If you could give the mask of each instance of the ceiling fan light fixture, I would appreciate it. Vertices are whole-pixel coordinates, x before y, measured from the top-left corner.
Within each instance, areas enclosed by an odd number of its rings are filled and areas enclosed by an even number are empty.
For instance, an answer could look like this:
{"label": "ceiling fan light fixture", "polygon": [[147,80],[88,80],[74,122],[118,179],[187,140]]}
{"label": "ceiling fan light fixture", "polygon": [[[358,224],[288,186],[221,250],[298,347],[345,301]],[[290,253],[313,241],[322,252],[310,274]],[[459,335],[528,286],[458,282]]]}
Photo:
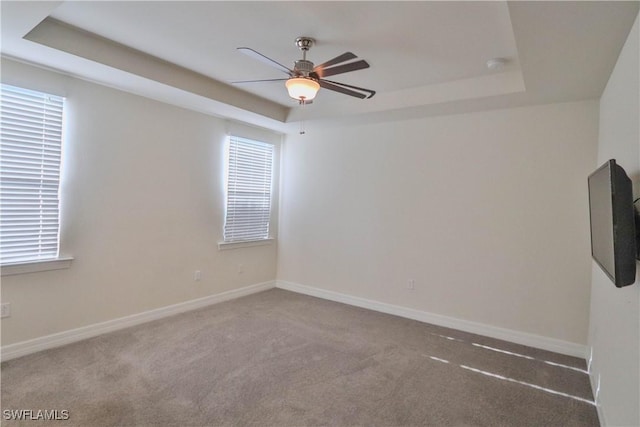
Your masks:
{"label": "ceiling fan light fixture", "polygon": [[294,99],[301,101],[309,101],[314,99],[320,87],[319,83],[311,78],[299,77],[294,77],[287,80],[285,83],[289,96]]}

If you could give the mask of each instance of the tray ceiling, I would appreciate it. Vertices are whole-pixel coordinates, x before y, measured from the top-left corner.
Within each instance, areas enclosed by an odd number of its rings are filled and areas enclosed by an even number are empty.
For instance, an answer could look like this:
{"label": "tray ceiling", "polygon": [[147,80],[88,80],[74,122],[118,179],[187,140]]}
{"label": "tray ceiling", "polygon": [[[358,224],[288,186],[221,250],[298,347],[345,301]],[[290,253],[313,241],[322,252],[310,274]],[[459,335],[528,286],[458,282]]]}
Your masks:
{"label": "tray ceiling", "polygon": [[[210,2],[75,2],[2,2],[2,54],[7,58],[18,59],[189,108],[245,121],[286,132],[304,115],[306,120],[397,119],[419,115],[443,114],[531,104],[597,98],[601,93],[638,10],[638,2]],[[372,68],[334,76],[333,80],[377,90],[375,98],[362,101],[322,89],[313,104],[302,109],[287,96],[283,82],[230,85],[231,81],[286,77],[278,71],[237,52],[236,47],[248,46],[289,67],[302,55],[293,43],[297,36],[312,36],[317,42],[307,56],[317,64],[349,50],[370,63]],[[507,66],[497,72],[486,68],[486,61],[498,57],[507,59]]]}

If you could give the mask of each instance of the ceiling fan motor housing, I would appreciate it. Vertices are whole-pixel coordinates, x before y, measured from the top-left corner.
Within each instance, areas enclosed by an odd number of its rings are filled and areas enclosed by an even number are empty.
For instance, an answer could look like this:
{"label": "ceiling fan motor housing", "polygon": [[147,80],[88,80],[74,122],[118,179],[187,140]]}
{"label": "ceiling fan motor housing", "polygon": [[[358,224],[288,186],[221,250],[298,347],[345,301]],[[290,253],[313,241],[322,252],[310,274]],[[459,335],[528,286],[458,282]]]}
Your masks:
{"label": "ceiling fan motor housing", "polygon": [[301,60],[297,60],[295,61],[294,70],[295,71],[297,75],[299,75],[307,77],[313,71],[314,67],[314,66],[313,62],[303,59]]}

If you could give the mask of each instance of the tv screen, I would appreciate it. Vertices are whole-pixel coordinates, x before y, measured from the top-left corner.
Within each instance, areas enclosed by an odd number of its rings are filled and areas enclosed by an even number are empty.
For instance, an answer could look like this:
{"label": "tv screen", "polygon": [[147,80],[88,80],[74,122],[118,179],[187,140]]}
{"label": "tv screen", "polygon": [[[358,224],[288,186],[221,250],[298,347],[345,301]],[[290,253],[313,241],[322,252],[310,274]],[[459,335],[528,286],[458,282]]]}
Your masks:
{"label": "tv screen", "polygon": [[635,283],[636,263],[636,238],[632,186],[631,181],[622,167],[616,164],[615,160],[611,159],[591,174],[588,178],[590,216],[592,257],[617,287],[626,286]]}

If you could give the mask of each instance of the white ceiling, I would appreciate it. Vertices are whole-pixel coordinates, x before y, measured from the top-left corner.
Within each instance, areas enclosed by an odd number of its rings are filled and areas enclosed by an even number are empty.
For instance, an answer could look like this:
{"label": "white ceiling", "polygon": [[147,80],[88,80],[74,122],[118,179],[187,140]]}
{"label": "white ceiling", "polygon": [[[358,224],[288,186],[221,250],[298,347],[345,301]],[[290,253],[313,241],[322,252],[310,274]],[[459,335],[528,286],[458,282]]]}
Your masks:
{"label": "white ceiling", "polygon": [[[411,2],[203,2],[106,2],[84,1],[54,2],[2,2],[2,55],[53,68],[76,76],[201,111],[229,117],[286,132],[304,115],[306,120],[382,120],[421,115],[442,114],[541,103],[597,98],[601,93],[638,10],[638,2],[452,2],[415,1]],[[318,64],[349,50],[370,63],[372,68],[330,77],[334,80],[376,90],[376,97],[364,101],[322,89],[313,104],[302,109],[287,97],[283,82],[229,85],[230,81],[287,77],[281,72],[236,51],[237,47],[248,46],[291,68],[294,60],[302,57],[293,40],[300,35],[317,39],[307,58]],[[509,59],[506,67],[499,72],[488,70],[485,61],[497,57]]]}

